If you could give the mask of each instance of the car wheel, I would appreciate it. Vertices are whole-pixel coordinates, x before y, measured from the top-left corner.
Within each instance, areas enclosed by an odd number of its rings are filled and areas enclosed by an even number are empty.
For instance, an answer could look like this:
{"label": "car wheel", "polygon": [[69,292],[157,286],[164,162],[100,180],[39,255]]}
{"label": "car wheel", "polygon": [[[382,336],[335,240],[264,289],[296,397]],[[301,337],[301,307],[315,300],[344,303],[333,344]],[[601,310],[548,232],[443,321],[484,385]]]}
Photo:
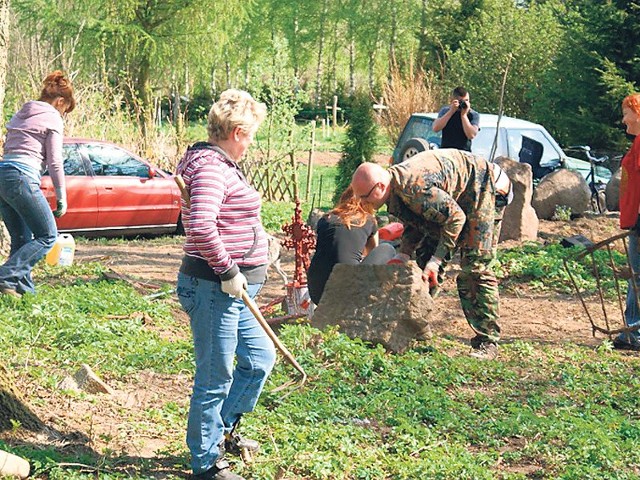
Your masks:
{"label": "car wheel", "polygon": [[184,235],[185,233],[184,225],[183,224],[182,219],[182,215],[180,214],[178,218],[177,227],[175,233],[175,234],[180,235]]}
{"label": "car wheel", "polygon": [[404,145],[401,152],[400,159],[401,162],[405,161],[418,153],[431,149],[429,143],[425,140],[421,138],[410,138]]}

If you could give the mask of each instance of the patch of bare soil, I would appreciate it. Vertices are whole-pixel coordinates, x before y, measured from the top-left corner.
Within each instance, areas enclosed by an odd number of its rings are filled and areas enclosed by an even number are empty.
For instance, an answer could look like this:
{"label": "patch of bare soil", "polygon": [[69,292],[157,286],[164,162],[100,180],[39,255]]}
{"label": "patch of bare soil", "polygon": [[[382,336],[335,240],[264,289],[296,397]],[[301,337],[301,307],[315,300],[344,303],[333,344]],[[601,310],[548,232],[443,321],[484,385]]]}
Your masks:
{"label": "patch of bare soil", "polygon": [[[593,339],[590,324],[578,299],[573,296],[529,292],[524,288],[516,291],[501,290],[501,324],[504,341],[512,341],[518,339],[558,343],[569,341],[592,345],[601,341],[602,337]],[[75,255],[79,261],[100,259],[115,271],[145,284],[174,284],[182,255],[181,245],[146,245],[142,241],[112,246],[93,244],[79,246]],[[563,238],[581,234],[596,242],[610,237],[619,232],[617,214],[582,217],[571,221],[540,221],[538,241],[542,244],[559,241]],[[457,296],[455,281],[457,270],[455,263],[448,272],[443,291],[436,301],[438,311],[433,324],[434,334],[451,336],[463,340],[471,336],[471,332],[462,313]],[[265,304],[285,294],[285,290],[281,278],[271,268],[269,278],[259,297],[259,304]],[[282,267],[291,280],[294,272],[294,259],[292,251],[282,250]],[[509,241],[499,246],[505,248],[516,246],[517,242]]]}

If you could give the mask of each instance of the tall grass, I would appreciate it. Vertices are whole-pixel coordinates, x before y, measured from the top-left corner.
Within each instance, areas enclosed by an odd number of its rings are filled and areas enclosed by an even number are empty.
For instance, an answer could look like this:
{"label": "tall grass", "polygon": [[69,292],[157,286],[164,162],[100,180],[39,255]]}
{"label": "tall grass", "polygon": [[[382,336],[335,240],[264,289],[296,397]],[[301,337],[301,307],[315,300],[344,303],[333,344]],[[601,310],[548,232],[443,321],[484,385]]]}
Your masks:
{"label": "tall grass", "polygon": [[426,73],[420,69],[416,68],[413,62],[405,69],[401,69],[397,66],[392,69],[391,78],[384,86],[383,93],[383,100],[387,108],[380,116],[380,123],[390,139],[392,144],[396,143],[404,126],[411,115],[416,112],[426,112],[437,111],[442,101],[443,95],[434,73]]}

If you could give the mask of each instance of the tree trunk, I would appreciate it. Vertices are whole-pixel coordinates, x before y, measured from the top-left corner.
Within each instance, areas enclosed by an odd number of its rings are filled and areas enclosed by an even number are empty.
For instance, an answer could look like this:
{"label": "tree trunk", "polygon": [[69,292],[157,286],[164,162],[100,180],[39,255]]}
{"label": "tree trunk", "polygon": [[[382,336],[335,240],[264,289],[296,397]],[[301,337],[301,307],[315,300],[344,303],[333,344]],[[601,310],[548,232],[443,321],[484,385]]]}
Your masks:
{"label": "tree trunk", "polygon": [[355,52],[356,48],[354,36],[352,23],[350,23],[349,28],[349,36],[350,40],[349,43],[349,94],[352,95],[355,93]]}
{"label": "tree trunk", "polygon": [[320,29],[318,45],[318,55],[316,73],[315,103],[318,108],[320,106],[320,102],[322,78],[323,71],[322,66],[322,58],[324,51],[326,18],[328,11],[328,0],[323,0],[323,4],[320,21]]}
{"label": "tree trunk", "polygon": [[[0,118],[4,118],[4,102],[6,87],[7,62],[10,20],[9,11],[9,0],[0,0]],[[0,255],[7,256],[10,250],[10,238],[3,222],[0,222]]]}
{"label": "tree trunk", "polygon": [[150,141],[150,137],[153,131],[153,108],[151,92],[150,73],[150,59],[148,54],[144,53],[141,56],[137,79],[137,93],[140,104],[140,121],[142,129],[144,145],[145,155],[147,155],[147,151],[151,146]]}
{"label": "tree trunk", "polygon": [[10,25],[9,8],[9,0],[0,0],[0,118],[4,118],[4,101],[6,86],[7,61],[8,53],[9,29]]}
{"label": "tree trunk", "polygon": [[389,62],[388,79],[391,84],[393,79],[392,73],[394,68],[396,64],[396,51],[398,22],[397,21],[397,4],[395,0],[391,0],[391,11],[389,45],[388,56],[389,54]]}
{"label": "tree trunk", "polygon": [[418,68],[424,71],[426,70],[427,58],[428,45],[427,32],[427,12],[428,0],[422,0],[421,16],[419,36],[418,59]]}
{"label": "tree trunk", "polygon": [[38,431],[44,429],[44,424],[30,409],[21,398],[13,383],[13,379],[4,365],[0,364],[0,431],[10,430],[16,425],[31,431]]}

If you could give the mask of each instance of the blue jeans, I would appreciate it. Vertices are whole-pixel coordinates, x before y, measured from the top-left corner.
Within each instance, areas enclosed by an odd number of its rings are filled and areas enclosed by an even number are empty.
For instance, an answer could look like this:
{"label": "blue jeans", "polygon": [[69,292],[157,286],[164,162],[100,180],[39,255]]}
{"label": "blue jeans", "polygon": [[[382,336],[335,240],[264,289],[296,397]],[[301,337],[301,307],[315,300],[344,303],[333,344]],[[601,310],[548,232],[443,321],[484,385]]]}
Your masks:
{"label": "blue jeans", "polygon": [[36,263],[44,257],[54,245],[57,237],[57,229],[51,209],[41,190],[38,181],[11,166],[0,166],[0,212],[11,238],[11,246],[9,258],[0,268],[0,287],[15,289],[19,293],[34,293],[35,289],[31,274],[32,270]]}
{"label": "blue jeans", "polygon": [[[219,445],[244,413],[250,412],[254,409],[267,378],[273,367],[276,355],[274,345],[242,300],[233,298],[222,291],[220,283],[204,280],[178,273],[177,292],[181,305],[190,317],[194,346],[196,368],[187,426],[187,445],[192,455],[191,464],[194,474],[204,472],[214,465],[219,455]],[[249,284],[248,289],[249,296],[254,299],[263,284]],[[234,370],[234,357],[237,361]]]}
{"label": "blue jeans", "polygon": [[[636,284],[640,292],[640,250],[638,245],[640,238],[636,232],[632,230],[628,238],[628,257],[629,263],[635,274]],[[629,278],[628,285],[625,313],[625,319],[628,326],[632,326],[640,322],[640,312],[633,286],[632,280]],[[619,339],[629,343],[640,343],[640,334],[637,330],[628,334],[620,334]]]}

